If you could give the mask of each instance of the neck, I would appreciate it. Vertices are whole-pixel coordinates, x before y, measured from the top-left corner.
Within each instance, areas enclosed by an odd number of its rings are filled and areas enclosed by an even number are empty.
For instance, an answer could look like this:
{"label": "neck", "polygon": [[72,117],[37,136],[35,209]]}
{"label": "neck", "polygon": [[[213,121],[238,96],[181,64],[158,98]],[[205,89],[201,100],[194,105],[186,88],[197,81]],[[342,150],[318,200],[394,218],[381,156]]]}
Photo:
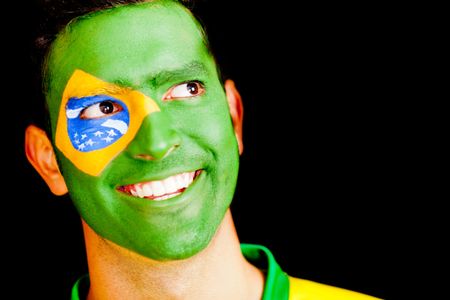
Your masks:
{"label": "neck", "polygon": [[83,226],[85,237],[90,279],[91,284],[87,300],[120,299],[226,299],[261,299],[263,291],[264,279],[262,272],[246,261],[240,250],[240,246],[230,211],[228,210],[215,236],[207,248],[192,257],[182,260],[164,262],[152,260],[125,249],[99,236],[83,221]]}

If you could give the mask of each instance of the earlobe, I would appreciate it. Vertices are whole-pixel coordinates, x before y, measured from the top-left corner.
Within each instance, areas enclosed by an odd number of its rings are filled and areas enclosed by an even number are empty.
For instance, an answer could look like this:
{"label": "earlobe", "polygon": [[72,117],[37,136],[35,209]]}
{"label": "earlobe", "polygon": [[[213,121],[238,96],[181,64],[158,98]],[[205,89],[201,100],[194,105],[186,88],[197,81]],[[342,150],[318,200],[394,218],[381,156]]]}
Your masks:
{"label": "earlobe", "polygon": [[243,150],[243,136],[242,138],[243,133],[242,129],[243,123],[243,105],[241,96],[236,87],[234,82],[231,80],[226,80],[224,85],[228,102],[230,113],[232,120],[239,148],[239,154],[242,154]]}
{"label": "earlobe", "polygon": [[29,125],[25,132],[25,152],[28,160],[44,180],[53,194],[58,195],[65,195],[68,191],[66,184],[58,166],[52,144],[46,134],[43,130],[33,125]]}

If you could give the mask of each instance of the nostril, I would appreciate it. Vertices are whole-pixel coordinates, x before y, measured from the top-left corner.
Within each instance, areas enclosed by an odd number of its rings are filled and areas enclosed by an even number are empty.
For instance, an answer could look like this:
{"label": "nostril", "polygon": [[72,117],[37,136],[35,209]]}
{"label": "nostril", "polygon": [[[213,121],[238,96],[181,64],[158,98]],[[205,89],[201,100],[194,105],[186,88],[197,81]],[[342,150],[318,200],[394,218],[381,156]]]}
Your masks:
{"label": "nostril", "polygon": [[146,160],[152,160],[156,159],[152,156],[147,154],[139,154],[135,156],[136,158]]}
{"label": "nostril", "polygon": [[174,150],[180,145],[176,144],[167,150],[162,157],[155,157],[151,155],[147,154],[138,154],[134,156],[134,157],[138,159],[149,160],[153,160],[162,159],[166,157]]}

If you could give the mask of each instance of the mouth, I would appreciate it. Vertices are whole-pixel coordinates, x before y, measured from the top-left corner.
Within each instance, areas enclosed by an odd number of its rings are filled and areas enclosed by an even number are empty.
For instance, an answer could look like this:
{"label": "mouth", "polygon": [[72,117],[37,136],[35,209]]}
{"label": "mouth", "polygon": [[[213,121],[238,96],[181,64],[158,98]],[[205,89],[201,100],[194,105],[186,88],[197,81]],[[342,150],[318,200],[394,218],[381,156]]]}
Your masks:
{"label": "mouth", "polygon": [[117,188],[120,192],[136,197],[143,198],[155,201],[160,201],[172,198],[177,196],[184,192],[194,181],[200,174],[202,170],[197,170],[195,171],[182,173],[168,177],[162,180],[154,181],[143,182],[129,185],[121,186]]}

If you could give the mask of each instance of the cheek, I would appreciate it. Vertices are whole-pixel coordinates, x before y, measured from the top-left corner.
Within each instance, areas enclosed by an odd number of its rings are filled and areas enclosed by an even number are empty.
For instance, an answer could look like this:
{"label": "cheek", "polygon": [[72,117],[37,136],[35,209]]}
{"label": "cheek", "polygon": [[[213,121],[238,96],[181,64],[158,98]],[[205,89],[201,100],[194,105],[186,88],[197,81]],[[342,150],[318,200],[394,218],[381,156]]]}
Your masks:
{"label": "cheek", "polygon": [[234,133],[231,120],[228,109],[226,105],[226,100],[224,99],[224,104],[221,104],[222,101],[215,101],[207,100],[198,107],[194,107],[182,106],[176,109],[172,115],[172,119],[178,128],[178,129],[197,141],[201,145],[216,151],[228,145],[233,142]]}
{"label": "cheek", "polygon": [[105,184],[105,179],[101,176],[97,177],[88,175],[80,171],[66,160],[62,165],[62,171],[66,173],[65,179],[69,190],[71,200],[82,218],[92,227],[97,229],[99,225],[105,223],[105,219],[111,221],[112,217],[117,210],[117,205],[110,201],[114,196],[114,191],[109,186]]}
{"label": "cheek", "polygon": [[201,133],[205,141],[214,152],[220,153],[217,158],[221,159],[230,155],[229,151],[233,151],[235,147],[236,143],[234,132],[231,121],[228,115],[221,114],[208,121],[208,124],[201,127],[202,131]]}
{"label": "cheek", "polygon": [[129,115],[128,111],[124,110],[113,116],[108,118],[86,120],[78,118],[68,119],[68,132],[69,138],[72,144],[72,147],[81,152],[89,152],[106,148],[107,147],[112,147],[121,137],[127,133],[129,124]]}

